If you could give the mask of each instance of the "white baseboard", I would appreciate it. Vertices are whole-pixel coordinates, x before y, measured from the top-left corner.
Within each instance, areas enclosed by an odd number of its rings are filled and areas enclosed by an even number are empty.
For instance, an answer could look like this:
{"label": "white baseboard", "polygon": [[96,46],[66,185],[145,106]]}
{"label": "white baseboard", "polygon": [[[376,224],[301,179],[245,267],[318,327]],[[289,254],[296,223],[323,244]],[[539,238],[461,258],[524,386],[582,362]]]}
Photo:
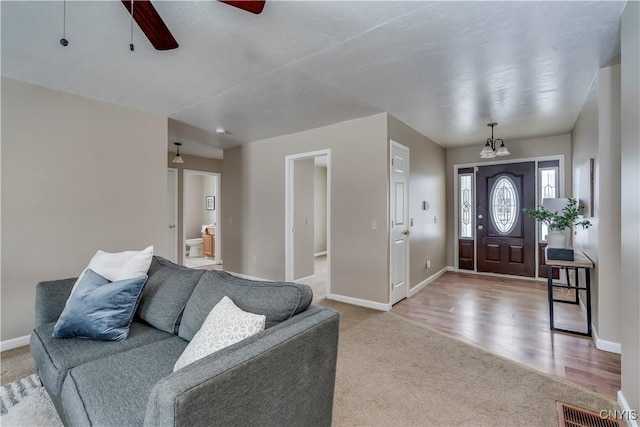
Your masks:
{"label": "white baseboard", "polygon": [[305,277],[293,280],[294,283],[298,283],[297,282],[309,280],[315,278],[315,274]]}
{"label": "white baseboard", "polygon": [[24,336],[0,342],[0,351],[4,351],[9,350],[27,345],[29,345],[30,341],[30,335],[26,335]]}
{"label": "white baseboard", "polygon": [[327,251],[323,251],[321,252],[316,253],[315,252],[314,257],[317,257],[327,255]]}
{"label": "white baseboard", "polygon": [[621,390],[617,394],[617,400],[622,410],[622,414],[626,422],[629,427],[640,427],[638,422],[640,417],[640,408],[634,410],[630,407],[623,394]]}
{"label": "white baseboard", "polygon": [[592,338],[597,349],[617,354],[621,354],[621,343],[614,342],[605,340],[599,338],[597,331],[592,323],[591,329],[592,327]]}
{"label": "white baseboard", "polygon": [[349,304],[370,308],[382,311],[390,311],[391,307],[391,304],[383,303],[376,302],[357,298],[349,297],[330,293],[327,295],[327,299],[334,300],[339,302],[343,302]]}
{"label": "white baseboard", "polygon": [[448,265],[447,270],[448,271],[465,274],[470,274],[495,277],[506,278],[521,280],[533,281],[540,282],[547,282],[547,278],[541,278],[529,277],[513,275],[492,273],[483,272],[479,272],[472,270],[458,269]]}
{"label": "white baseboard", "polygon": [[414,287],[409,290],[409,297],[413,296],[426,286],[448,271],[449,267],[445,267],[431,276],[424,280]]}

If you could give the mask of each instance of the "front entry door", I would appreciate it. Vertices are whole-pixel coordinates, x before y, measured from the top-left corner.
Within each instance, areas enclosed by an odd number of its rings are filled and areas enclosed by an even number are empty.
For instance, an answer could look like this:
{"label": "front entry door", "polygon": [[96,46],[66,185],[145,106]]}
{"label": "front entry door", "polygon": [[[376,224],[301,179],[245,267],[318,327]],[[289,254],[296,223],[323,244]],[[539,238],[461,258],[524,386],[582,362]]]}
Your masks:
{"label": "front entry door", "polygon": [[522,213],[523,208],[535,208],[535,162],[520,163],[477,167],[476,181],[477,207],[476,213],[477,239],[477,271],[486,272],[535,277],[535,219]]}

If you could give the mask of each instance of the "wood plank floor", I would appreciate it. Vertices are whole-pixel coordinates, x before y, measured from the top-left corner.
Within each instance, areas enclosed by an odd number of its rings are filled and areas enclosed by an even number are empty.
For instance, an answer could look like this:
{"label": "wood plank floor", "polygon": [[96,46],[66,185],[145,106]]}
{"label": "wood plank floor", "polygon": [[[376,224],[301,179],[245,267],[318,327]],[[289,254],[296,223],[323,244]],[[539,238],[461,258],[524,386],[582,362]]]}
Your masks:
{"label": "wood plank floor", "polygon": [[[587,388],[613,399],[620,388],[620,355],[598,350],[590,338],[550,331],[546,283],[540,282],[471,274],[447,272],[415,295],[400,302],[393,307],[392,311],[413,320],[427,325],[448,334],[476,344],[513,360]],[[554,308],[556,318],[555,327],[586,329],[586,324],[577,305],[555,303]],[[560,290],[568,300],[573,296],[572,291]]]}

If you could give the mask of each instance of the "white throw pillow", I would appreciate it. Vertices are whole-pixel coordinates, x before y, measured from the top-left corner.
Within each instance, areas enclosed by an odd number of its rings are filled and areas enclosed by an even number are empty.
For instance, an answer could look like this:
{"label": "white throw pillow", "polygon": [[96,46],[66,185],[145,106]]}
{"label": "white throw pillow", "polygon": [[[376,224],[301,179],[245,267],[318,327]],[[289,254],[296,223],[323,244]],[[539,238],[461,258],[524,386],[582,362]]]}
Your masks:
{"label": "white throw pillow", "polygon": [[246,312],[237,307],[230,298],[225,296],[211,311],[208,315],[199,331],[195,335],[176,362],[173,369],[174,372],[206,356],[255,334],[265,329],[266,316]]}
{"label": "white throw pillow", "polygon": [[89,265],[83,271],[78,278],[72,289],[71,294],[75,291],[77,285],[82,278],[86,270],[90,269],[112,282],[136,278],[147,274],[151,264],[154,252],[154,246],[150,246],[140,251],[127,251],[115,253],[110,253],[99,250],[95,254],[90,261]]}

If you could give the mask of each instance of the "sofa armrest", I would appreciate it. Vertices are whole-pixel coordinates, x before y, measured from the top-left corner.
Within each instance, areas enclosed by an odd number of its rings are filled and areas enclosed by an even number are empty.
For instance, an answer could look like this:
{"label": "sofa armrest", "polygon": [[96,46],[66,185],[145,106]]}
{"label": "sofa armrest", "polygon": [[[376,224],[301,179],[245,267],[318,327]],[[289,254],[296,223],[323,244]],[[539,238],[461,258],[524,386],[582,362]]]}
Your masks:
{"label": "sofa armrest", "polygon": [[57,321],[63,310],[67,300],[75,283],[76,277],[67,279],[39,282],[36,287],[35,316],[35,326],[37,327],[44,324]]}
{"label": "sofa armrest", "polygon": [[163,378],[153,388],[147,404],[145,426],[201,426],[224,425],[296,426],[300,425],[331,426],[339,328],[339,313],[329,309],[314,306],[282,323],[193,363]]}

